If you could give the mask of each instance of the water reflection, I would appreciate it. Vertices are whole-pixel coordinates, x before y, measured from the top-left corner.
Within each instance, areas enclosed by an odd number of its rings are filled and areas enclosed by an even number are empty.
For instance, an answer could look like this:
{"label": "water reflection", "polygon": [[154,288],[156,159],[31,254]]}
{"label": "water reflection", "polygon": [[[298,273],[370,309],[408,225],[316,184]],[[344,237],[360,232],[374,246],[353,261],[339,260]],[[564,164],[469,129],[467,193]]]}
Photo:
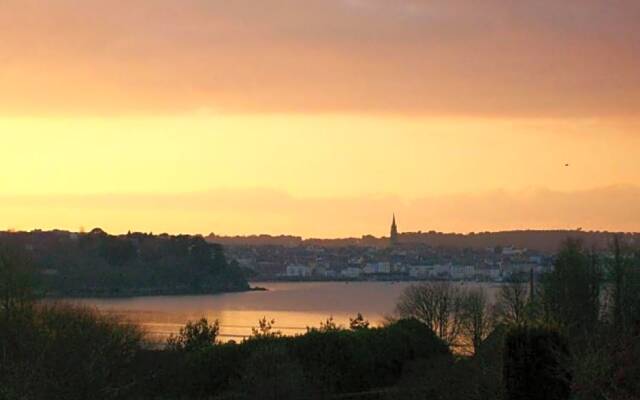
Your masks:
{"label": "water reflection", "polygon": [[[292,335],[304,333],[308,327],[317,327],[331,316],[338,325],[348,326],[349,318],[353,318],[357,313],[361,313],[375,326],[381,324],[385,318],[393,313],[397,300],[409,283],[383,283],[379,282],[339,283],[273,283],[257,282],[253,285],[268,288],[267,292],[255,292],[235,293],[211,296],[170,296],[117,299],[75,299],[69,301],[97,308],[104,313],[118,315],[140,325],[146,330],[149,340],[157,343],[166,341],[169,335],[177,333],[186,322],[206,317],[211,321],[219,319],[221,327],[220,337],[222,341],[234,340],[239,341],[249,336],[252,330],[263,317],[276,321],[274,328],[286,335]],[[490,294],[495,293],[495,285],[484,285]]]}

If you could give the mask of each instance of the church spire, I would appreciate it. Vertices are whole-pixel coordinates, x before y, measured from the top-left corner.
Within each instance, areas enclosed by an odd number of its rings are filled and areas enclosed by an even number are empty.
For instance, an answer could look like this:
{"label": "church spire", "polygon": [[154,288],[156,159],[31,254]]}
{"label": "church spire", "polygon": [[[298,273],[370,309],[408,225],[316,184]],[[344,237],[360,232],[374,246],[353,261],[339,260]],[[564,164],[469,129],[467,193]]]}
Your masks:
{"label": "church spire", "polygon": [[390,237],[390,245],[395,247],[398,243],[399,236],[398,231],[395,214],[394,212],[391,228]]}

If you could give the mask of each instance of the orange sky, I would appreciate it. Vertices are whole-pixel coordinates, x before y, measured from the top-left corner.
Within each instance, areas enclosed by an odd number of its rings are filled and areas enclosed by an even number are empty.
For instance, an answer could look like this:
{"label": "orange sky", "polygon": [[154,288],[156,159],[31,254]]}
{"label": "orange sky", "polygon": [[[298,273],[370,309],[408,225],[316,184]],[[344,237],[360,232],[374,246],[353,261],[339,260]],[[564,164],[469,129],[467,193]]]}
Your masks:
{"label": "orange sky", "polygon": [[102,227],[113,232],[132,230],[227,234],[286,233],[323,237],[386,233],[390,213],[398,211],[402,230],[472,231],[520,228],[567,228],[640,230],[640,114],[640,3],[630,0],[608,1],[593,0],[520,2],[489,0],[479,5],[470,1],[307,0],[220,1],[212,0],[54,1],[6,0],[0,4],[0,229]]}

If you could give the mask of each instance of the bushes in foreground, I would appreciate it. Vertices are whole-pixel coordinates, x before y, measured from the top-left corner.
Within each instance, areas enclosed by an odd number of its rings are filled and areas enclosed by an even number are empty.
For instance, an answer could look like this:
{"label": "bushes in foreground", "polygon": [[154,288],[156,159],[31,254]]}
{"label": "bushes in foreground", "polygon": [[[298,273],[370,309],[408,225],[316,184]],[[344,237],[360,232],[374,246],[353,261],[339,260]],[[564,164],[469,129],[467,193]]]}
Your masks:
{"label": "bushes in foreground", "polygon": [[32,306],[13,316],[1,312],[0,337],[0,399],[39,399],[113,399],[126,397],[135,384],[132,379],[133,363],[142,343],[142,332],[134,326],[123,324],[119,320],[99,315],[92,310],[64,305]]}
{"label": "bushes in foreground", "polygon": [[524,326],[512,329],[508,334],[505,341],[504,362],[504,377],[507,400],[568,400],[571,393],[571,376],[568,370],[569,348],[567,340],[556,330],[548,328]]}
{"label": "bushes in foreground", "polygon": [[366,329],[346,330],[330,326],[323,329],[316,329],[298,337],[281,337],[276,333],[259,335],[240,344],[220,344],[198,348],[194,351],[148,351],[143,354],[144,376],[141,380],[146,382],[144,395],[150,397],[162,395],[202,398],[230,394],[244,398],[275,398],[279,399],[321,397],[339,394],[359,392],[388,387],[398,383],[406,367],[417,360],[425,360],[436,357],[451,358],[448,347],[421,323],[415,320],[401,320],[386,327]]}

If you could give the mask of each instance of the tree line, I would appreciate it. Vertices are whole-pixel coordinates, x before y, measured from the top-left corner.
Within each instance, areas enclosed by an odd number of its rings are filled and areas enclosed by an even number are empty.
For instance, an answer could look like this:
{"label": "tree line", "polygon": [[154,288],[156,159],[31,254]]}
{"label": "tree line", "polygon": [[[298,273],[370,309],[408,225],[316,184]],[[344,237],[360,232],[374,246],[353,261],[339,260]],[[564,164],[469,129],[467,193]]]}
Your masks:
{"label": "tree line", "polygon": [[206,242],[203,237],[183,235],[176,236],[133,233],[116,236],[107,234],[98,228],[88,233],[80,234],[59,231],[49,232],[34,232],[0,233],[0,243],[22,250],[22,257],[32,266],[38,294],[57,297],[105,297],[116,296],[209,293],[246,290],[250,288],[237,263],[227,261],[222,246]]}

